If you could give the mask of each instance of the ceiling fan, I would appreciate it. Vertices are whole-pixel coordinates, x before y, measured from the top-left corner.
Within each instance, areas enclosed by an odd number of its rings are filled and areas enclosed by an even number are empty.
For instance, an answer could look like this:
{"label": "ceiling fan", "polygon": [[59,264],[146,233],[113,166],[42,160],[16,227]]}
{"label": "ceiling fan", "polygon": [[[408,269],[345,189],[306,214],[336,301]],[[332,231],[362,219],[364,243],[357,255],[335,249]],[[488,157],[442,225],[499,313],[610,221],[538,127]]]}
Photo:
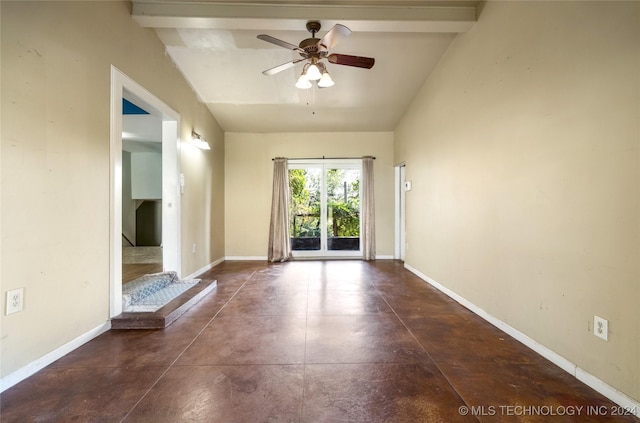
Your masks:
{"label": "ceiling fan", "polygon": [[326,59],[329,63],[369,69],[376,63],[374,58],[332,53],[328,53],[339,41],[350,34],[351,30],[344,25],[336,24],[320,39],[314,36],[321,28],[321,24],[316,21],[309,21],[306,25],[307,30],[312,34],[312,38],[303,39],[297,46],[265,34],[258,35],[257,38],[288,49],[298,52],[302,58],[288,62],[261,72],[265,75],[272,75],[289,68],[300,62],[306,61],[301,75],[295,87],[306,89],[312,86],[311,81],[315,81],[320,88],[331,87],[334,83],[329,74],[326,66],[321,60]]}

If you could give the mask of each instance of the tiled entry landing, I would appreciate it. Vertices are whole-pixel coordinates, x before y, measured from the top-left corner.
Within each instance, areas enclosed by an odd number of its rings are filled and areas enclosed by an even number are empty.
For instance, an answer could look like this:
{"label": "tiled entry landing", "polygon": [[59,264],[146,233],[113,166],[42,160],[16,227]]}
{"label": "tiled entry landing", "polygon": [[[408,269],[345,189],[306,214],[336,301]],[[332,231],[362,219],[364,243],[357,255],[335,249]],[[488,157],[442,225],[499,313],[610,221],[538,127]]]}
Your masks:
{"label": "tiled entry landing", "polygon": [[[510,421],[543,422],[639,421],[632,417],[587,414],[586,410],[610,410],[616,405],[479,318],[392,261],[312,261],[268,265],[262,262],[225,262],[199,277],[218,280],[218,287],[165,330],[109,331],[2,394],[0,419],[3,423],[28,421],[137,422],[214,422],[218,423],[299,422],[313,423],[326,422],[398,423],[479,421],[488,422]],[[563,410],[581,411],[580,415],[540,415],[546,410],[558,414]]]}

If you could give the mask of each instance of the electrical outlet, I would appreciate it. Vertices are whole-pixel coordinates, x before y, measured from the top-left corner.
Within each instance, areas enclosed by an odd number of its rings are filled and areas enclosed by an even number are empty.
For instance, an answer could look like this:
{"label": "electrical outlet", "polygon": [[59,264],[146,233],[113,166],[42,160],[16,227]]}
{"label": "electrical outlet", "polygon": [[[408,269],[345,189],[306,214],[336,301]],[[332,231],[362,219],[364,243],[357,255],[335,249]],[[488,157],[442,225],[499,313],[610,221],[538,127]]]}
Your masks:
{"label": "electrical outlet", "polygon": [[608,342],[608,320],[607,320],[596,315],[594,317],[594,335]]}
{"label": "electrical outlet", "polygon": [[196,244],[194,243],[192,247],[192,253],[196,253]]}
{"label": "electrical outlet", "polygon": [[23,310],[24,306],[24,288],[17,288],[19,289],[10,290],[6,292],[6,316]]}

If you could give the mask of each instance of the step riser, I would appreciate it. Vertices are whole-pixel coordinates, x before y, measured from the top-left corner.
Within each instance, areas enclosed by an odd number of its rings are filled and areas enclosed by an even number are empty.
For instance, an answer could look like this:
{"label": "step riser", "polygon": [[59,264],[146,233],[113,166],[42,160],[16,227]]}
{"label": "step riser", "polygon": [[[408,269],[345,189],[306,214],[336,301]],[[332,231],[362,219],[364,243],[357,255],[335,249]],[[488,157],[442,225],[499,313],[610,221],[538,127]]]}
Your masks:
{"label": "step riser", "polygon": [[168,326],[176,320],[190,308],[201,300],[207,295],[217,288],[217,281],[208,281],[210,282],[203,281],[183,293],[155,312],[151,313],[123,313],[111,319],[111,328],[116,330],[129,329],[162,329]]}

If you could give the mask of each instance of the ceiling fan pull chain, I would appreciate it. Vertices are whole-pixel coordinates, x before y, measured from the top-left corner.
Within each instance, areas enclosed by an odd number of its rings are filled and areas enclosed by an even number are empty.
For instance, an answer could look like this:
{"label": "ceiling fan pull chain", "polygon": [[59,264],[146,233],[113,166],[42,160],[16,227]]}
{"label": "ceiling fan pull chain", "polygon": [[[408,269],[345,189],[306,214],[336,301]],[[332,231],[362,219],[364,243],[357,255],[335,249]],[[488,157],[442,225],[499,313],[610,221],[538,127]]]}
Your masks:
{"label": "ceiling fan pull chain", "polygon": [[[306,106],[314,108],[313,107],[315,104],[315,91],[316,87],[312,85],[312,89],[306,90],[307,101],[306,99]],[[315,115],[315,112],[312,108],[312,114]]]}
{"label": "ceiling fan pull chain", "polygon": [[315,87],[312,87],[312,89],[308,91],[310,91],[312,92],[310,95],[312,99],[311,100],[311,105],[310,103],[311,109],[311,114],[314,115],[315,115],[314,105],[315,103]]}
{"label": "ceiling fan pull chain", "polygon": [[[316,106],[315,105],[315,96],[317,87],[314,85],[312,88],[312,95],[311,93],[312,99],[312,105]],[[315,110],[314,111],[312,107],[312,115],[316,115]]]}

